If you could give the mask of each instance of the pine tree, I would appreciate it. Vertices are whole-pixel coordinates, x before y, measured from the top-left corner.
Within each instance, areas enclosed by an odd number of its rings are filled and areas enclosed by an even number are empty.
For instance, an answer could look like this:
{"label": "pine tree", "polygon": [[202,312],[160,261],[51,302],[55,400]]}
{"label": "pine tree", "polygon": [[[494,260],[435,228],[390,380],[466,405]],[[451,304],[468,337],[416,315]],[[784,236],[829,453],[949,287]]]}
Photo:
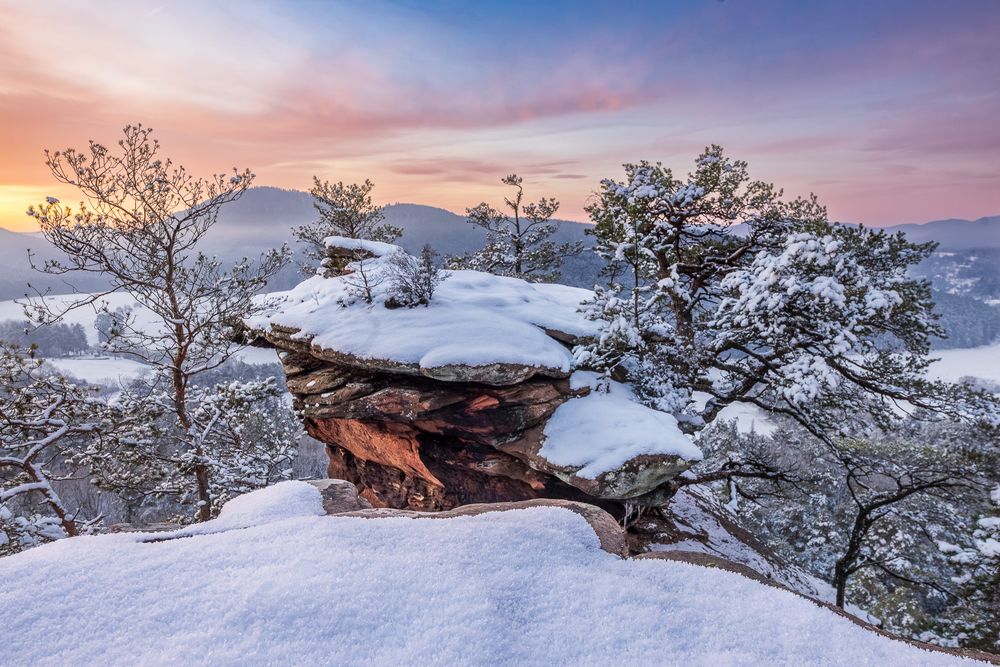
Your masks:
{"label": "pine tree", "polygon": [[507,212],[496,209],[484,202],[466,211],[468,223],[486,229],[486,244],[484,248],[466,255],[451,258],[448,267],[458,269],[471,269],[533,281],[556,281],[559,276],[559,268],[565,258],[579,254],[584,249],[581,242],[557,245],[551,239],[557,228],[557,223],[550,221],[559,208],[559,202],[553,198],[542,198],[536,203],[524,204],[523,179],[513,173],[502,179],[502,183],[514,188],[514,194],[504,199]]}
{"label": "pine tree", "polygon": [[308,260],[302,270],[308,275],[314,274],[326,256],[325,238],[333,236],[392,243],[402,234],[402,229],[382,222],[384,218],[384,207],[373,203],[371,194],[375,184],[367,179],[362,184],[346,184],[339,182],[332,184],[328,181],[321,181],[314,176],[314,184],[310,191],[318,218],[312,222],[294,229],[293,234],[305,247],[304,252]]}
{"label": "pine tree", "polygon": [[[832,224],[815,198],[786,201],[773,185],[750,179],[747,163],[727,158],[720,147],[712,146],[698,157],[693,171],[681,179],[658,163],[627,164],[625,181],[604,180],[597,200],[588,210],[594,222],[598,253],[606,259],[613,282],[587,305],[588,316],[603,324],[599,339],[576,350],[579,363],[634,382],[648,404],[672,411],[691,429],[711,421],[725,406],[738,401],[790,416],[820,436],[834,434],[842,427],[868,415],[884,426],[899,418],[894,405],[902,400],[917,408],[958,412],[983,398],[926,378],[930,337],[940,335],[927,281],[912,278],[907,271],[933,252],[934,244],[912,244],[902,235]],[[710,398],[697,406],[690,395],[697,390]]]}

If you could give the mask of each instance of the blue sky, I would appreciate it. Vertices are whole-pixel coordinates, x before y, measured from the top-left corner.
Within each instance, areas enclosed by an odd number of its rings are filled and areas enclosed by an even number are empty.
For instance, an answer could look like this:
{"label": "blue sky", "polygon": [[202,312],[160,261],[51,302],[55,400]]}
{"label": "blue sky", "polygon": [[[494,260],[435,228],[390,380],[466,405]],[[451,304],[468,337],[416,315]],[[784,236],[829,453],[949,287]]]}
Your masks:
{"label": "blue sky", "polygon": [[374,179],[383,201],[415,201],[457,210],[500,195],[499,177],[514,170],[524,175],[530,194],[559,196],[565,217],[583,218],[582,207],[601,178],[620,175],[622,161],[660,160],[683,171],[707,143],[722,143],[732,155],[748,160],[755,176],[778,183],[791,194],[817,193],[835,218],[877,225],[1000,214],[1000,3],[995,0],[932,2],[690,0],[682,2],[192,2],[0,2],[0,151],[0,225],[23,224],[7,218],[50,187],[40,156],[43,148],[113,140],[125,122],[153,125],[167,152],[198,171],[249,165],[263,184],[306,189],[313,174],[334,180]]}

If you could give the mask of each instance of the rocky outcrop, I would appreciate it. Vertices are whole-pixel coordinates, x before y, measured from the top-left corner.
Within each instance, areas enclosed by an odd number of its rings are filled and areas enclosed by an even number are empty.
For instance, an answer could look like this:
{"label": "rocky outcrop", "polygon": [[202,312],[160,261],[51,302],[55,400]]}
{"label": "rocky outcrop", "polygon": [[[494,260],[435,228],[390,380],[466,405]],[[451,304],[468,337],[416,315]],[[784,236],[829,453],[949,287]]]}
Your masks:
{"label": "rocky outcrop", "polygon": [[320,492],[325,513],[330,514],[337,514],[361,510],[372,509],[371,503],[359,495],[357,487],[353,484],[345,480],[335,479],[321,479],[308,482]]}
{"label": "rocky outcrop", "polygon": [[299,349],[282,355],[289,388],[310,435],[328,445],[330,477],[351,480],[373,506],[430,510],[444,510],[470,503],[516,501],[538,498],[560,498],[595,503],[619,514],[625,501],[642,503],[643,496],[688,467],[682,459],[660,455],[632,457],[622,466],[592,478],[577,476],[578,467],[555,465],[541,454],[546,422],[561,404],[591,390],[587,388],[572,390],[567,379],[539,376],[504,386],[473,382],[447,381],[377,370],[366,364],[351,367]]}
{"label": "rocky outcrop", "polygon": [[512,501],[546,497],[595,500],[593,496],[560,479],[537,455],[545,419],[573,394],[566,379],[536,378],[506,386],[442,381],[337,364],[302,352],[289,352],[283,358],[289,386],[311,436],[329,445],[329,477],[346,479],[358,485],[363,496],[375,506],[437,511],[470,503]]}
{"label": "rocky outcrop", "polygon": [[469,271],[456,272],[440,286],[429,308],[389,309],[382,305],[377,290],[371,303],[357,298],[351,283],[357,257],[365,257],[367,277],[380,286],[388,281],[378,275],[393,246],[341,239],[339,245],[328,243],[329,259],[324,265],[324,275],[309,279],[287,295],[268,314],[247,323],[261,341],[279,349],[289,388],[309,434],[328,445],[329,476],[356,483],[362,497],[373,506],[436,512],[474,503],[513,502],[547,498],[590,502],[621,516],[626,504],[641,505],[657,498],[656,489],[690,466],[690,461],[650,443],[623,442],[618,453],[597,447],[594,459],[576,457],[576,442],[584,449],[605,437],[601,432],[562,430],[561,459],[546,451],[546,425],[560,407],[591,392],[591,387],[571,382],[571,346],[593,327],[577,311],[585,292],[557,285],[541,285]]}

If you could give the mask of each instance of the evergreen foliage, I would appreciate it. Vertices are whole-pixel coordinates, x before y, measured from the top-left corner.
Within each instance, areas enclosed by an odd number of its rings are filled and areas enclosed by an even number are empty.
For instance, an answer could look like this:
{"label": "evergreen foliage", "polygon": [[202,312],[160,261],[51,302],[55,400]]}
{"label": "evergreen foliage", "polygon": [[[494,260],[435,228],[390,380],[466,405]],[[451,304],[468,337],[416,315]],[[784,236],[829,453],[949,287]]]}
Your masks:
{"label": "evergreen foliage", "polygon": [[542,198],[536,203],[524,203],[523,179],[514,173],[502,179],[502,183],[513,188],[513,195],[504,199],[505,210],[496,209],[484,202],[466,210],[467,222],[486,230],[486,245],[480,250],[450,259],[448,268],[477,270],[504,276],[516,277],[531,281],[550,282],[558,280],[560,266],[565,258],[580,254],[583,249],[582,242],[556,244],[551,238],[558,228],[552,218],[559,209],[559,202],[553,198]]}
{"label": "evergreen foliage", "polygon": [[367,179],[361,184],[330,183],[313,176],[313,186],[309,191],[313,198],[313,204],[318,216],[313,222],[295,228],[292,233],[304,247],[304,252],[309,262],[302,269],[308,275],[314,274],[326,256],[325,238],[335,236],[391,243],[403,233],[400,228],[384,223],[384,207],[373,203],[372,194],[374,183]]}

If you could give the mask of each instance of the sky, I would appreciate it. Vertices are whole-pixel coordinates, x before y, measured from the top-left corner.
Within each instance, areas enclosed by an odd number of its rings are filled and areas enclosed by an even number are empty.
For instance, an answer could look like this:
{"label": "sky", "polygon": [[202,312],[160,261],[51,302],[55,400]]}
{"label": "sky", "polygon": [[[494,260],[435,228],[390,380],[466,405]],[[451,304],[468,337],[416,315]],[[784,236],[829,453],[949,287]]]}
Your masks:
{"label": "sky", "polygon": [[483,200],[500,204],[503,174],[522,174],[528,197],[555,196],[562,202],[560,218],[584,220],[584,207],[602,178],[622,176],[621,163],[652,159],[685,174],[706,144],[721,143],[731,156],[749,161],[753,177],[776,183],[792,196],[816,193],[834,219],[876,226],[1000,214],[1000,0],[839,0],[680,0],[657,2],[519,1],[273,2],[0,0],[0,226],[28,231],[27,206],[50,194],[74,201],[80,197],[57,187],[44,165],[43,150],[85,146],[90,139],[113,145],[125,124],[140,122],[153,128],[167,155],[201,175],[249,166],[260,184],[307,190],[313,175],[333,181],[374,180],[378,201],[425,203],[458,212]]}

